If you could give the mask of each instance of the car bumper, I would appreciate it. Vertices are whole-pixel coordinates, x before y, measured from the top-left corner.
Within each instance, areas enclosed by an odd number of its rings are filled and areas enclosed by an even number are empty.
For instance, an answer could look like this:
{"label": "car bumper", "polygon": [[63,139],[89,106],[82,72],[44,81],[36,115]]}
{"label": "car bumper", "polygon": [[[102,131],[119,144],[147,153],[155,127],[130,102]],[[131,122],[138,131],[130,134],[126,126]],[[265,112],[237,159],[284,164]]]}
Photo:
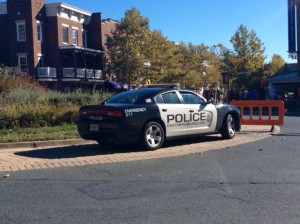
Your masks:
{"label": "car bumper", "polygon": [[114,124],[110,123],[109,124],[103,123],[86,121],[83,119],[78,119],[77,122],[77,129],[79,134],[83,139],[90,140],[95,140],[99,142],[108,142],[118,144],[122,144],[137,143],[139,139],[139,132],[133,131],[131,131],[125,128],[123,124],[119,124],[115,123]]}

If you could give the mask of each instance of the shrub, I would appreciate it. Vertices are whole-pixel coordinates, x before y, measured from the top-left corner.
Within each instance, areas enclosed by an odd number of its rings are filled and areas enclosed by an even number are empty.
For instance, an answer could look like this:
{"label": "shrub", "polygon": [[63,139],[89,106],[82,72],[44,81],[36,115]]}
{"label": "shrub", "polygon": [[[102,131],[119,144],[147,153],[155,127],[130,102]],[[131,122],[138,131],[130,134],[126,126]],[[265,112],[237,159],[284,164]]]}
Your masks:
{"label": "shrub", "polygon": [[28,75],[22,73],[18,74],[18,73],[12,75],[8,75],[2,68],[0,78],[0,93],[8,92],[13,89],[22,89],[41,90],[45,90],[45,88],[34,80],[33,78]]}
{"label": "shrub", "polygon": [[63,124],[75,124],[80,106],[91,104],[99,104],[99,102],[111,96],[111,93],[101,93],[97,91],[93,91],[92,93],[87,93],[80,89],[71,93],[64,93],[48,90],[44,88],[27,76],[21,75],[13,75],[11,76],[4,74],[2,69],[0,72],[0,129],[25,128],[31,127],[31,128],[51,126],[55,126]]}

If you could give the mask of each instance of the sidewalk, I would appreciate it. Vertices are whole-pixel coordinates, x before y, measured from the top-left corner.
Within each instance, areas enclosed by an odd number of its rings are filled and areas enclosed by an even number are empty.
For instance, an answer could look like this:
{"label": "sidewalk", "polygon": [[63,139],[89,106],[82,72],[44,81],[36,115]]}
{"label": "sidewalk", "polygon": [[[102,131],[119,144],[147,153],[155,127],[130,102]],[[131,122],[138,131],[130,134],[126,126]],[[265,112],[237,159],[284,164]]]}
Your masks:
{"label": "sidewalk", "polygon": [[[0,150],[3,149],[8,149],[27,148],[34,148],[51,147],[62,146],[79,145],[98,144],[94,141],[92,141],[81,139],[68,139],[64,140],[60,140],[40,141],[20,142],[8,143],[0,143]],[[268,128],[269,127],[265,125],[263,126],[247,125],[243,125],[242,128],[242,132],[245,131],[253,130],[254,131],[267,130]],[[270,129],[271,131],[271,125],[270,127],[269,131]]]}
{"label": "sidewalk", "polygon": [[276,126],[274,131],[270,132],[271,126],[242,126],[242,131],[237,133],[234,139],[226,140],[222,140],[221,135],[219,134],[212,135],[206,138],[206,142],[196,138],[195,141],[186,141],[185,144],[166,144],[166,146],[154,151],[147,151],[137,148],[136,149],[126,148],[129,146],[122,146],[116,150],[114,147],[104,148],[99,147],[95,141],[87,141],[79,139],[58,141],[33,142],[0,144],[0,172],[9,172],[27,170],[44,169],[64,167],[71,167],[110,163],[116,163],[143,160],[167,158],[192,154],[199,155],[206,152],[214,150],[225,150],[238,145],[245,144],[263,139],[271,136],[276,133],[280,132],[280,127]]}

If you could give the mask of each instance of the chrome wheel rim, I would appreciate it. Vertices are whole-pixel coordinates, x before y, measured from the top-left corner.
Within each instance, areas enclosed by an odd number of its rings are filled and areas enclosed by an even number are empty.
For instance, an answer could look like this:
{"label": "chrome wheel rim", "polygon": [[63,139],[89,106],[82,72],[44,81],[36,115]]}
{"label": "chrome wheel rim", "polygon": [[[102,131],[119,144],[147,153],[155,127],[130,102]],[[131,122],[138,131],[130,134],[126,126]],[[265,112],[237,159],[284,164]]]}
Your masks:
{"label": "chrome wheel rim", "polygon": [[150,126],[146,132],[146,140],[149,145],[149,146],[154,147],[158,146],[161,143],[162,139],[162,131],[158,126],[154,125],[153,125],[151,126]]}
{"label": "chrome wheel rim", "polygon": [[227,123],[228,131],[229,135],[232,136],[235,134],[235,123],[233,118],[230,114],[227,119]]}

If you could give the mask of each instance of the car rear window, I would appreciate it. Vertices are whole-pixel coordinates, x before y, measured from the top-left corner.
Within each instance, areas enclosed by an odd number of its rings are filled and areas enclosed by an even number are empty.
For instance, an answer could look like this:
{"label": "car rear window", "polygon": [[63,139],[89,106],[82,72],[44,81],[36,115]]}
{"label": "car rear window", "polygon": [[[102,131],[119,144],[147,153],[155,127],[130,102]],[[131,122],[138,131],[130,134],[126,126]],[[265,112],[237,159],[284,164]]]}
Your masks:
{"label": "car rear window", "polygon": [[110,103],[128,104],[136,104],[147,103],[145,99],[148,98],[149,93],[140,92],[136,91],[126,91],[128,92],[121,93],[116,95],[112,97],[105,102]]}

